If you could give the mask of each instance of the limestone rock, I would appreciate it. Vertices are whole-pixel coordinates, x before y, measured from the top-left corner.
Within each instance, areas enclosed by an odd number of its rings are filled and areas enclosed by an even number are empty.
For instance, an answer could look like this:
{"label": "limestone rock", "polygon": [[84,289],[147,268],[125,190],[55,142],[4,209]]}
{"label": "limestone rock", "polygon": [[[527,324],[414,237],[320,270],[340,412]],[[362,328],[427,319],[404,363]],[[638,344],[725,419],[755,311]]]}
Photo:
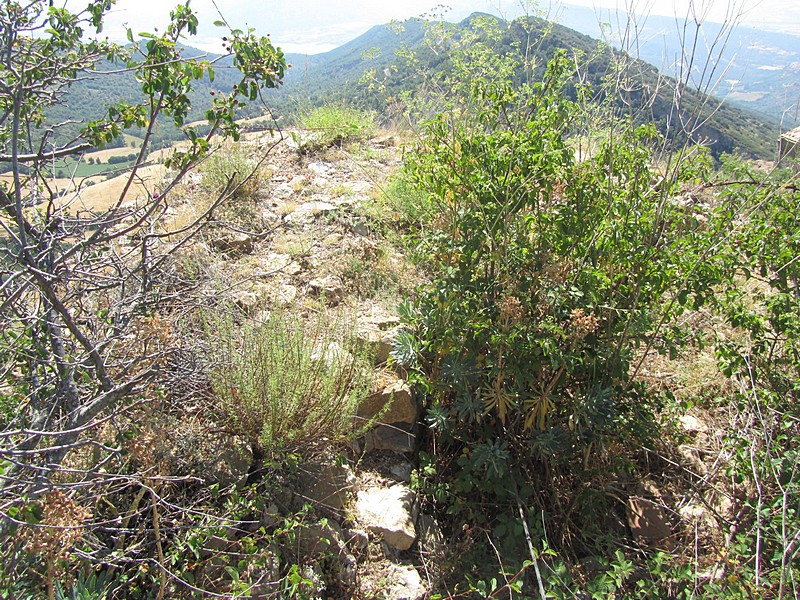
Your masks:
{"label": "limestone rock", "polygon": [[295,527],[294,532],[294,541],[295,547],[291,548],[291,552],[299,550],[302,555],[309,556],[313,556],[330,551],[337,555],[344,554],[344,545],[341,539],[338,525],[331,521],[327,523],[321,523],[301,524]]}
{"label": "limestone rock", "polygon": [[411,389],[407,383],[400,379],[394,379],[385,384],[376,392],[367,397],[358,409],[358,416],[365,419],[373,419],[377,417],[381,423],[387,424],[402,423],[412,424],[416,422],[419,407],[413,397]]}
{"label": "limestone rock", "polygon": [[379,329],[368,328],[363,328],[358,330],[358,338],[360,342],[370,349],[375,365],[380,365],[386,363],[390,355],[393,345],[394,340],[399,328],[395,328],[388,331],[383,331]]}
{"label": "limestone rock", "polygon": [[627,520],[634,538],[642,541],[647,544],[658,543],[672,535],[672,527],[663,508],[651,500],[632,496],[627,503]]}
{"label": "limestone rock", "polygon": [[308,224],[314,221],[317,216],[325,214],[337,210],[337,206],[329,202],[321,201],[311,201],[300,205],[293,211],[284,217],[285,222],[291,224]]}
{"label": "limestone rock", "polygon": [[368,547],[369,539],[367,532],[360,529],[345,529],[342,534],[342,538],[347,546],[354,550],[364,550]]}
{"label": "limestone rock", "polygon": [[375,186],[372,182],[364,180],[354,181],[350,186],[350,192],[358,195],[369,194]]}
{"label": "limestone rock", "polygon": [[248,254],[252,252],[254,248],[254,241],[252,237],[244,233],[235,232],[212,239],[210,244],[213,249],[224,253],[237,254]]}
{"label": "limestone rock", "polygon": [[690,414],[679,416],[679,421],[684,431],[689,434],[706,433],[708,432],[708,426],[696,417]]}
{"label": "limestone rock", "polygon": [[240,290],[233,294],[233,303],[243,311],[248,314],[254,313],[260,304],[260,299],[254,290]]}
{"label": "limestone rock", "polygon": [[293,195],[294,191],[293,187],[288,183],[283,183],[273,189],[271,194],[274,199],[281,200],[285,200],[289,198]]}
{"label": "limestone rock", "polygon": [[344,290],[342,282],[340,278],[333,276],[311,280],[308,285],[309,292],[314,295],[324,298],[330,305],[338,305],[344,297]]}
{"label": "limestone rock", "polygon": [[320,505],[331,510],[339,510],[344,507],[348,499],[348,494],[355,490],[356,480],[350,467],[346,465],[338,465],[329,461],[322,461],[318,462],[305,464],[299,476],[299,483],[300,493],[305,500],[309,500],[313,505]]}
{"label": "limestone rock", "polygon": [[387,600],[422,600],[427,597],[428,592],[418,571],[412,565],[394,565],[392,570],[389,574],[386,592],[384,598]]}
{"label": "limestone rock", "polygon": [[295,261],[291,261],[282,269],[285,274],[291,276],[296,276],[300,274],[304,271],[304,267],[299,262]]}
{"label": "limestone rock", "polygon": [[298,294],[298,289],[294,285],[286,284],[282,284],[272,291],[272,299],[278,306],[289,306],[293,304],[297,298]]}
{"label": "limestone rock", "polygon": [[376,365],[385,363],[388,359],[396,336],[399,329],[400,321],[397,316],[381,310],[370,309],[369,314],[360,316],[358,320],[358,339],[372,351]]}
{"label": "limestone rock", "polygon": [[377,487],[371,488],[358,492],[355,510],[357,521],[362,524],[370,531],[381,536],[383,540],[389,547],[401,550],[408,550],[416,540],[415,515],[415,500],[414,493],[404,485],[395,485],[389,488]]}
{"label": "limestone rock", "polygon": [[307,169],[315,175],[323,177],[327,176],[331,172],[332,168],[331,166],[325,163],[321,162],[311,162],[307,165]]}

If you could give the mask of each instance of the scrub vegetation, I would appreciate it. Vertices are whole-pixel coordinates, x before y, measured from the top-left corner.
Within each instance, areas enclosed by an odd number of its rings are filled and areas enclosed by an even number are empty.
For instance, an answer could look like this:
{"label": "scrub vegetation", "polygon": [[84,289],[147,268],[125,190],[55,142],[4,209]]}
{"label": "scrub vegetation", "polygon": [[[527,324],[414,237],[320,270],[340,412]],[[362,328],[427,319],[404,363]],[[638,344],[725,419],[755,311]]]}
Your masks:
{"label": "scrub vegetation", "polygon": [[[282,80],[287,66],[282,51],[252,31],[229,30],[225,66],[234,83],[215,91],[201,127],[196,121],[197,82],[213,82],[216,63],[184,57],[181,40],[196,33],[197,19],[188,4],[176,7],[166,28],[121,46],[94,39],[112,2],[101,0],[77,14],[44,2],[0,3],[0,160],[6,168],[0,189],[0,596],[12,598],[372,598],[370,562],[398,557],[419,569],[429,598],[791,598],[800,596],[800,184],[796,159],[752,161],[764,148],[763,132],[739,139],[737,115],[704,94],[694,72],[679,82],[601,45],[553,43],[553,28],[536,17],[507,22],[479,14],[458,26],[434,20],[425,23],[414,46],[397,46],[396,68],[367,73],[361,99],[330,99],[295,114],[296,130],[243,135],[236,118],[250,115]],[[310,473],[368,463],[372,429],[394,406],[396,386],[386,407],[365,416],[364,408],[388,373],[412,388],[419,407],[409,479],[420,511],[438,528],[442,542],[393,552],[368,535],[359,547],[353,506],[338,489],[317,503],[306,485]],[[46,114],[59,110],[71,83],[112,62],[136,74],[138,100],[115,102],[51,149]],[[87,206],[82,172],[71,171],[75,190],[58,191],[54,171],[99,166],[87,152],[132,141],[136,144],[119,152],[127,167],[118,196]],[[167,153],[155,179],[143,176],[155,131],[165,118],[183,141]],[[380,302],[391,302],[392,343],[362,335],[358,322]],[[331,181],[336,167],[370,182]]]}

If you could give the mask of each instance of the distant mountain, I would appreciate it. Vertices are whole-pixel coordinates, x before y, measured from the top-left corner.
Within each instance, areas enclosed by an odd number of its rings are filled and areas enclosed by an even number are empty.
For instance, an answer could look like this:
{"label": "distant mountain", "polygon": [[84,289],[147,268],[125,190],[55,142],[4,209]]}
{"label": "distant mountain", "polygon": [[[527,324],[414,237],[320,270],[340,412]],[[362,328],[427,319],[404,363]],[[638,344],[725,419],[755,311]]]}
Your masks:
{"label": "distant mountain", "polygon": [[[94,72],[73,83],[61,103],[50,108],[47,113],[47,121],[49,125],[60,124],[55,133],[55,143],[61,144],[71,141],[88,122],[101,117],[103,108],[123,100],[134,102],[140,101],[142,97],[141,84],[137,81],[133,72],[125,70],[123,65],[101,60]],[[232,58],[211,54],[188,46],[183,48],[183,56],[188,57],[202,57],[212,62],[215,76],[213,83],[206,77],[194,82],[195,90],[192,95],[192,109],[186,122],[204,120],[205,111],[211,106],[212,91],[230,92],[242,73],[233,67]],[[176,127],[168,120],[159,121],[156,133],[155,145],[168,144],[183,137]],[[243,112],[243,117],[261,113],[260,107],[253,105]],[[130,131],[134,136],[141,132]]]}
{"label": "distant mountain", "polygon": [[290,98],[295,102],[317,103],[333,95],[342,95],[355,92],[357,82],[368,69],[384,70],[398,63],[397,51],[404,45],[415,48],[422,42],[425,34],[424,23],[418,19],[411,19],[396,25],[377,25],[355,39],[329,52],[314,55],[286,54],[287,62],[293,66],[287,73],[284,86],[278,93],[277,105],[281,107]]}
{"label": "distant mountain", "polygon": [[[309,56],[291,55],[290,59],[294,66],[286,80],[286,85],[275,98],[279,104],[290,98],[316,103],[327,97],[343,97],[379,109],[383,108],[381,97],[367,93],[366,85],[359,80],[370,69],[380,73],[396,64],[398,70],[386,78],[386,89],[383,98],[410,90],[414,83],[410,72],[396,55],[397,49],[404,45],[417,52],[426,72],[432,76],[449,68],[448,58],[430,52],[422,42],[424,37],[424,23],[416,19],[403,22],[402,27],[378,26],[345,45],[330,52]],[[705,122],[697,133],[698,140],[708,141],[716,155],[738,149],[754,157],[773,158],[780,127],[777,120],[706,96],[693,90],[681,90],[686,108],[691,109],[705,103]],[[594,57],[587,69],[587,76],[597,89],[601,88],[603,77],[611,71],[614,56],[610,49],[598,54],[598,41],[562,25],[549,23],[540,19],[531,19],[542,67],[557,49],[579,50]],[[635,61],[635,66],[644,85],[645,91],[632,93],[627,102],[645,102],[646,88],[660,91],[649,104],[648,119],[656,123],[664,133],[668,131],[676,118],[672,110],[676,84],[672,79],[660,77],[657,69],[644,61]],[[524,40],[527,33],[518,20],[511,23],[501,44],[503,52],[517,52],[514,45]],[[473,15],[453,27],[469,27],[477,15]]]}
{"label": "distant mountain", "polygon": [[[412,70],[396,55],[401,48],[413,49],[422,62],[421,67],[436,78],[449,69],[449,57],[431,51],[424,42],[425,23],[417,18],[402,23],[377,26],[347,44],[326,53],[312,55],[288,54],[287,60],[291,65],[281,89],[270,91],[264,98],[276,116],[288,115],[299,106],[319,104],[330,98],[339,98],[381,111],[386,107],[386,98],[410,90],[416,85]],[[688,90],[683,94],[689,108],[705,101],[708,119],[697,135],[709,143],[715,155],[739,149],[752,156],[773,159],[780,128],[778,121],[716,100],[706,100],[704,95]],[[51,109],[48,115],[48,124],[67,123],[57,130],[60,140],[70,139],[89,120],[98,118],[101,107],[121,99],[134,100],[140,96],[139,84],[131,72],[108,73],[119,67],[103,63],[95,76],[74,83],[62,104]],[[589,80],[600,90],[603,77],[610,71],[614,56],[610,48],[598,54],[598,41],[564,26],[534,19],[533,24],[541,66],[560,48],[576,49],[594,57],[587,69]],[[646,116],[666,132],[676,116],[672,112],[675,82],[660,77],[656,69],[642,60],[636,64],[646,88],[660,91],[649,106]],[[238,75],[229,59],[207,54],[208,59],[216,62],[214,83],[205,79],[197,83],[190,120],[202,120],[215,90],[230,91]],[[506,28],[502,52],[517,52],[514,45],[527,35],[518,20]],[[167,144],[180,137],[180,132],[166,120],[158,125],[159,142]],[[360,80],[368,70],[384,80],[385,89],[378,93],[368,92],[368,85]],[[250,105],[242,116],[258,116],[267,109],[258,102]],[[643,92],[633,94],[625,101],[644,103]],[[206,55],[202,51],[186,47],[186,56]],[[473,16],[452,27],[471,27]],[[769,76],[770,69],[759,69]]]}
{"label": "distant mountain", "polygon": [[[685,36],[689,39],[694,50],[695,74],[699,72],[710,57],[718,63],[711,78],[716,85],[710,92],[718,98],[736,103],[782,122],[784,130],[800,125],[800,30],[794,35],[741,25],[730,30],[729,35],[721,36],[723,24],[703,21],[696,45],[694,42],[696,27],[691,21],[684,30],[684,20],[654,15],[646,16],[638,15],[636,19],[637,36],[628,44],[638,56],[668,75],[674,75],[681,62]],[[594,37],[604,36],[600,22],[608,23],[612,32],[624,29],[627,22],[627,14],[621,11],[607,10],[598,11],[585,7],[566,5],[559,13],[557,18],[560,23]],[[620,47],[619,36],[612,34],[607,40],[616,47]]]}

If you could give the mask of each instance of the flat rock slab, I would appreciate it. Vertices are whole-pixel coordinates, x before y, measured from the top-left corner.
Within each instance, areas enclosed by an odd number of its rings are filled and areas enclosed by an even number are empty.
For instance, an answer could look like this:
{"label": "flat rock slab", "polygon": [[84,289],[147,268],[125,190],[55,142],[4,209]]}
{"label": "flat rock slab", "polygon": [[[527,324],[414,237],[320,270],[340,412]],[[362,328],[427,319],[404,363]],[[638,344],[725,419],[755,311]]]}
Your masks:
{"label": "flat rock slab", "polygon": [[369,488],[357,493],[356,510],[356,520],[373,533],[381,536],[384,542],[390,547],[400,550],[408,550],[416,540],[415,515],[415,497],[413,492],[404,485],[395,485],[388,488],[378,487]]}
{"label": "flat rock slab", "polygon": [[642,541],[647,544],[658,543],[672,535],[672,527],[663,508],[659,504],[647,499],[635,497],[629,499],[627,507],[627,520],[634,538]]}
{"label": "flat rock slab", "polygon": [[348,499],[348,494],[354,490],[356,481],[351,469],[345,465],[341,466],[327,462],[307,463],[300,472],[299,479],[300,490],[304,498],[317,505],[334,510],[341,510],[345,505]]}
{"label": "flat rock slab", "polygon": [[418,406],[414,399],[409,385],[404,380],[396,379],[387,383],[378,391],[367,397],[360,406],[358,410],[359,417],[368,420],[377,418],[379,423],[403,423],[412,424],[416,422],[418,411]]}

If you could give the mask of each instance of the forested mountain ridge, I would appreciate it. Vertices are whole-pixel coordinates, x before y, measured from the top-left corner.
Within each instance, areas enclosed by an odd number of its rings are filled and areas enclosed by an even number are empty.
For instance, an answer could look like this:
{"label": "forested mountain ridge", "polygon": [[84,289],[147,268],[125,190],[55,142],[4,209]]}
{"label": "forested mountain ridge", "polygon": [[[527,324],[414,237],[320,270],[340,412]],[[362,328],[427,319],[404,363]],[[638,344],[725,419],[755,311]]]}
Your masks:
{"label": "forested mountain ridge", "polygon": [[[769,159],[773,158],[780,129],[778,122],[762,114],[758,114],[682,86],[677,93],[675,80],[661,75],[652,65],[604,47],[599,41],[570,28],[533,17],[528,25],[523,26],[523,20],[507,22],[497,19],[506,32],[497,48],[500,53],[517,52],[525,40],[533,42],[539,67],[535,75],[541,75],[547,62],[556,50],[563,49],[588,57],[585,78],[603,97],[602,82],[624,56],[641,81],[638,90],[631,90],[629,97],[616,100],[620,104],[639,103],[648,107],[641,115],[642,119],[654,122],[664,134],[680,117],[673,111],[676,93],[680,94],[687,113],[704,104],[700,126],[695,133],[697,141],[709,144],[714,155],[737,150],[748,156]],[[449,68],[449,61],[440,53],[432,52],[425,42],[425,24],[416,18],[398,24],[376,26],[358,38],[333,51],[313,56],[291,55],[287,57],[294,66],[287,75],[286,84],[278,93],[276,103],[280,106],[290,98],[313,104],[331,96],[361,103],[380,112],[386,108],[386,99],[412,90],[415,85],[414,70],[424,71],[429,78],[441,77]],[[381,79],[382,92],[370,93],[364,78],[370,74]],[[400,48],[415,54],[419,63],[413,68],[395,53]],[[470,28],[477,17],[496,19],[488,15],[474,14],[453,28]]]}
{"label": "forested mountain ridge", "polygon": [[[80,131],[88,122],[100,118],[105,108],[121,101],[136,102],[142,97],[141,84],[132,70],[126,68],[124,63],[115,63],[104,59],[90,76],[73,82],[63,102],[50,107],[47,114],[47,123],[51,126],[58,125],[54,131],[56,142],[66,143],[77,137]],[[213,79],[205,77],[197,81],[194,89],[190,96],[192,107],[188,116],[188,122],[205,120],[205,112],[211,105],[213,94],[218,92],[229,93],[242,74],[234,67],[232,57],[207,52],[187,46],[182,49],[183,56],[200,58],[211,63],[214,75]],[[154,146],[167,145],[185,137],[169,120],[160,120]],[[246,106],[242,116],[246,117],[261,114],[261,109]]]}
{"label": "forested mountain ridge", "polygon": [[[741,23],[735,26],[712,22],[696,23],[683,17],[667,17],[656,15],[637,15],[634,21],[623,11],[598,11],[589,7],[569,6],[557,15],[559,22],[593,37],[606,39],[616,48],[627,46],[640,58],[655,66],[665,74],[672,75],[680,69],[687,54],[684,48],[694,48],[696,62],[704,62],[714,56],[715,71],[708,91],[718,98],[763,114],[769,118],[781,120],[785,130],[800,125],[800,30],[793,34],[769,31]],[[635,22],[635,31],[626,27],[630,22]],[[626,31],[619,35],[615,30]]]}
{"label": "forested mountain ridge", "polygon": [[[431,51],[425,42],[425,23],[417,18],[402,23],[377,26],[347,44],[328,52],[315,55],[287,54],[287,62],[293,66],[288,71],[282,88],[269,99],[269,108],[278,116],[288,116],[300,106],[318,105],[333,97],[384,112],[387,99],[411,90],[417,84],[411,67],[398,55],[398,51],[415,52],[421,63],[415,68],[425,70],[430,77],[439,77],[449,68],[447,58]],[[771,159],[774,155],[780,124],[764,116],[686,89],[684,101],[689,109],[705,102],[704,123],[695,133],[699,141],[709,144],[715,155],[738,150],[748,156]],[[133,101],[141,91],[134,74],[110,63],[103,63],[94,77],[74,82],[63,104],[52,107],[48,115],[49,124],[60,124],[57,133],[58,139],[69,140],[76,136],[83,125],[97,117],[97,110],[122,99]],[[592,57],[586,66],[586,81],[599,91],[614,62],[622,55],[607,48],[598,52],[598,41],[565,26],[534,19],[533,28],[522,27],[521,22],[505,23],[506,33],[500,43],[503,52],[514,52],[521,39],[533,35],[540,72],[557,48]],[[678,116],[674,114],[675,81],[660,75],[656,68],[643,61],[630,59],[636,67],[642,85],[617,103],[645,103],[649,106],[642,118],[654,122],[664,134]],[[188,47],[183,51],[190,56],[203,55],[215,66],[215,78],[201,80],[192,96],[193,106],[189,120],[201,120],[216,91],[229,92],[237,74],[230,59]],[[180,138],[178,130],[171,123],[165,122],[157,130],[163,144]],[[267,106],[257,100],[245,109],[245,116],[257,116],[267,112]],[[380,92],[368,91],[369,83],[365,79],[370,73],[379,76],[383,84]],[[453,27],[469,28],[477,15],[473,15]]]}

